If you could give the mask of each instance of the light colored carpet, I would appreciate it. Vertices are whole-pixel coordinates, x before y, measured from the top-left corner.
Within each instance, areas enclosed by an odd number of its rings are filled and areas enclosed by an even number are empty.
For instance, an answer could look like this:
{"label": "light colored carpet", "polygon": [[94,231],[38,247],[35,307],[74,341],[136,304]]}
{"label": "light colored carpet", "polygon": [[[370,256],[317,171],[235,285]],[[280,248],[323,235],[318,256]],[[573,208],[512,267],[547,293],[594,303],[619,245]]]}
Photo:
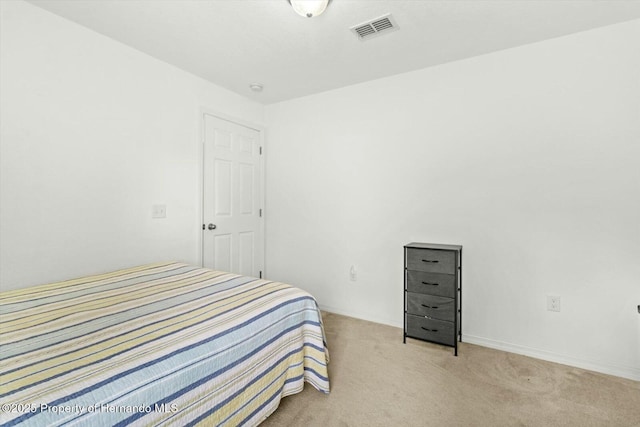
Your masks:
{"label": "light colored carpet", "polygon": [[262,423],[260,427],[279,426],[517,426],[640,426],[640,383],[628,380],[469,344],[461,343],[457,358],[451,348],[409,339],[403,345],[401,329],[328,313],[322,313],[331,359],[329,366],[331,393],[326,396],[307,384],[303,392],[283,399],[278,410]]}

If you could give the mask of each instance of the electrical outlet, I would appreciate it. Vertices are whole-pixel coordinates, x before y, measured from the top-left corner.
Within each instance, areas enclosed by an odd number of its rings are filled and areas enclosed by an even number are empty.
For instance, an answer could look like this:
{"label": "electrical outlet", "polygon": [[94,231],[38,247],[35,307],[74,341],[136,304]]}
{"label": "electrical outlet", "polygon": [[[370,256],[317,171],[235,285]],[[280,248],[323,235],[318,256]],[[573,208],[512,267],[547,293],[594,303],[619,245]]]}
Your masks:
{"label": "electrical outlet", "polygon": [[355,266],[353,264],[350,269],[350,280],[352,281],[356,281],[357,279],[357,271]]}
{"label": "electrical outlet", "polygon": [[547,310],[549,311],[560,312],[561,310],[561,297],[559,296],[547,296]]}

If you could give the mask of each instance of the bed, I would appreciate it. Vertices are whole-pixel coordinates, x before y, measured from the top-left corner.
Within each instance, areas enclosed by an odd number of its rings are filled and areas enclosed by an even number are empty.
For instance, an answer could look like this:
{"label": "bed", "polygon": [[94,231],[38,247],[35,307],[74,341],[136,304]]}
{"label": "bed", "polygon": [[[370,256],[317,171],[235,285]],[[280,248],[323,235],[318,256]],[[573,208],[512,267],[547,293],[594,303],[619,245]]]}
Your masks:
{"label": "bed", "polygon": [[0,293],[0,425],[40,426],[183,425],[257,425],[277,408],[282,397],[300,392],[306,382],[322,392],[329,393],[328,354],[319,310],[313,297],[300,289],[286,284],[201,268],[181,263],[163,263],[132,268],[95,276]]}

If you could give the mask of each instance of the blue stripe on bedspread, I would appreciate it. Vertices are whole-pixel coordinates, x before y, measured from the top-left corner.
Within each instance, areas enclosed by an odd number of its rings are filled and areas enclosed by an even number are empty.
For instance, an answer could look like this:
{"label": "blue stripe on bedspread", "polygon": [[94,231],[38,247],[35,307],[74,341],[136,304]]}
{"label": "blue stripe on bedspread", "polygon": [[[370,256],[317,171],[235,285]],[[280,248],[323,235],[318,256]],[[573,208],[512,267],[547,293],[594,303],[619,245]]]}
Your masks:
{"label": "blue stripe on bedspread", "polygon": [[[3,294],[0,300],[2,359],[0,390],[3,404],[15,405],[15,410],[0,414],[0,425],[121,425],[142,423],[148,425],[204,423],[208,424],[255,425],[275,410],[282,396],[301,391],[304,380],[325,393],[330,390],[327,372],[328,353],[325,346],[320,315],[314,299],[303,291],[287,285],[174,263],[140,267],[104,275]],[[50,409],[71,408],[71,412],[60,414]]]}

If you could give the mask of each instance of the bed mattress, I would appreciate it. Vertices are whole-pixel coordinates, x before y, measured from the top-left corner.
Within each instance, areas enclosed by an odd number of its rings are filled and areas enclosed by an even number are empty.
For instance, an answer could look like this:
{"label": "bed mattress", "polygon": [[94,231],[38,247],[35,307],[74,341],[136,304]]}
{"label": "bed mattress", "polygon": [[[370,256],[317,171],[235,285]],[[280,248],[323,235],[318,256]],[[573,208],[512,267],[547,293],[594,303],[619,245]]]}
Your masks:
{"label": "bed mattress", "polygon": [[328,354],[320,314],[315,300],[310,294],[290,285],[202,268],[182,263],[167,263],[142,266],[95,276],[0,293],[0,425],[42,426],[67,425],[257,425],[276,409],[282,397],[301,391],[305,381],[324,393],[329,393]]}

